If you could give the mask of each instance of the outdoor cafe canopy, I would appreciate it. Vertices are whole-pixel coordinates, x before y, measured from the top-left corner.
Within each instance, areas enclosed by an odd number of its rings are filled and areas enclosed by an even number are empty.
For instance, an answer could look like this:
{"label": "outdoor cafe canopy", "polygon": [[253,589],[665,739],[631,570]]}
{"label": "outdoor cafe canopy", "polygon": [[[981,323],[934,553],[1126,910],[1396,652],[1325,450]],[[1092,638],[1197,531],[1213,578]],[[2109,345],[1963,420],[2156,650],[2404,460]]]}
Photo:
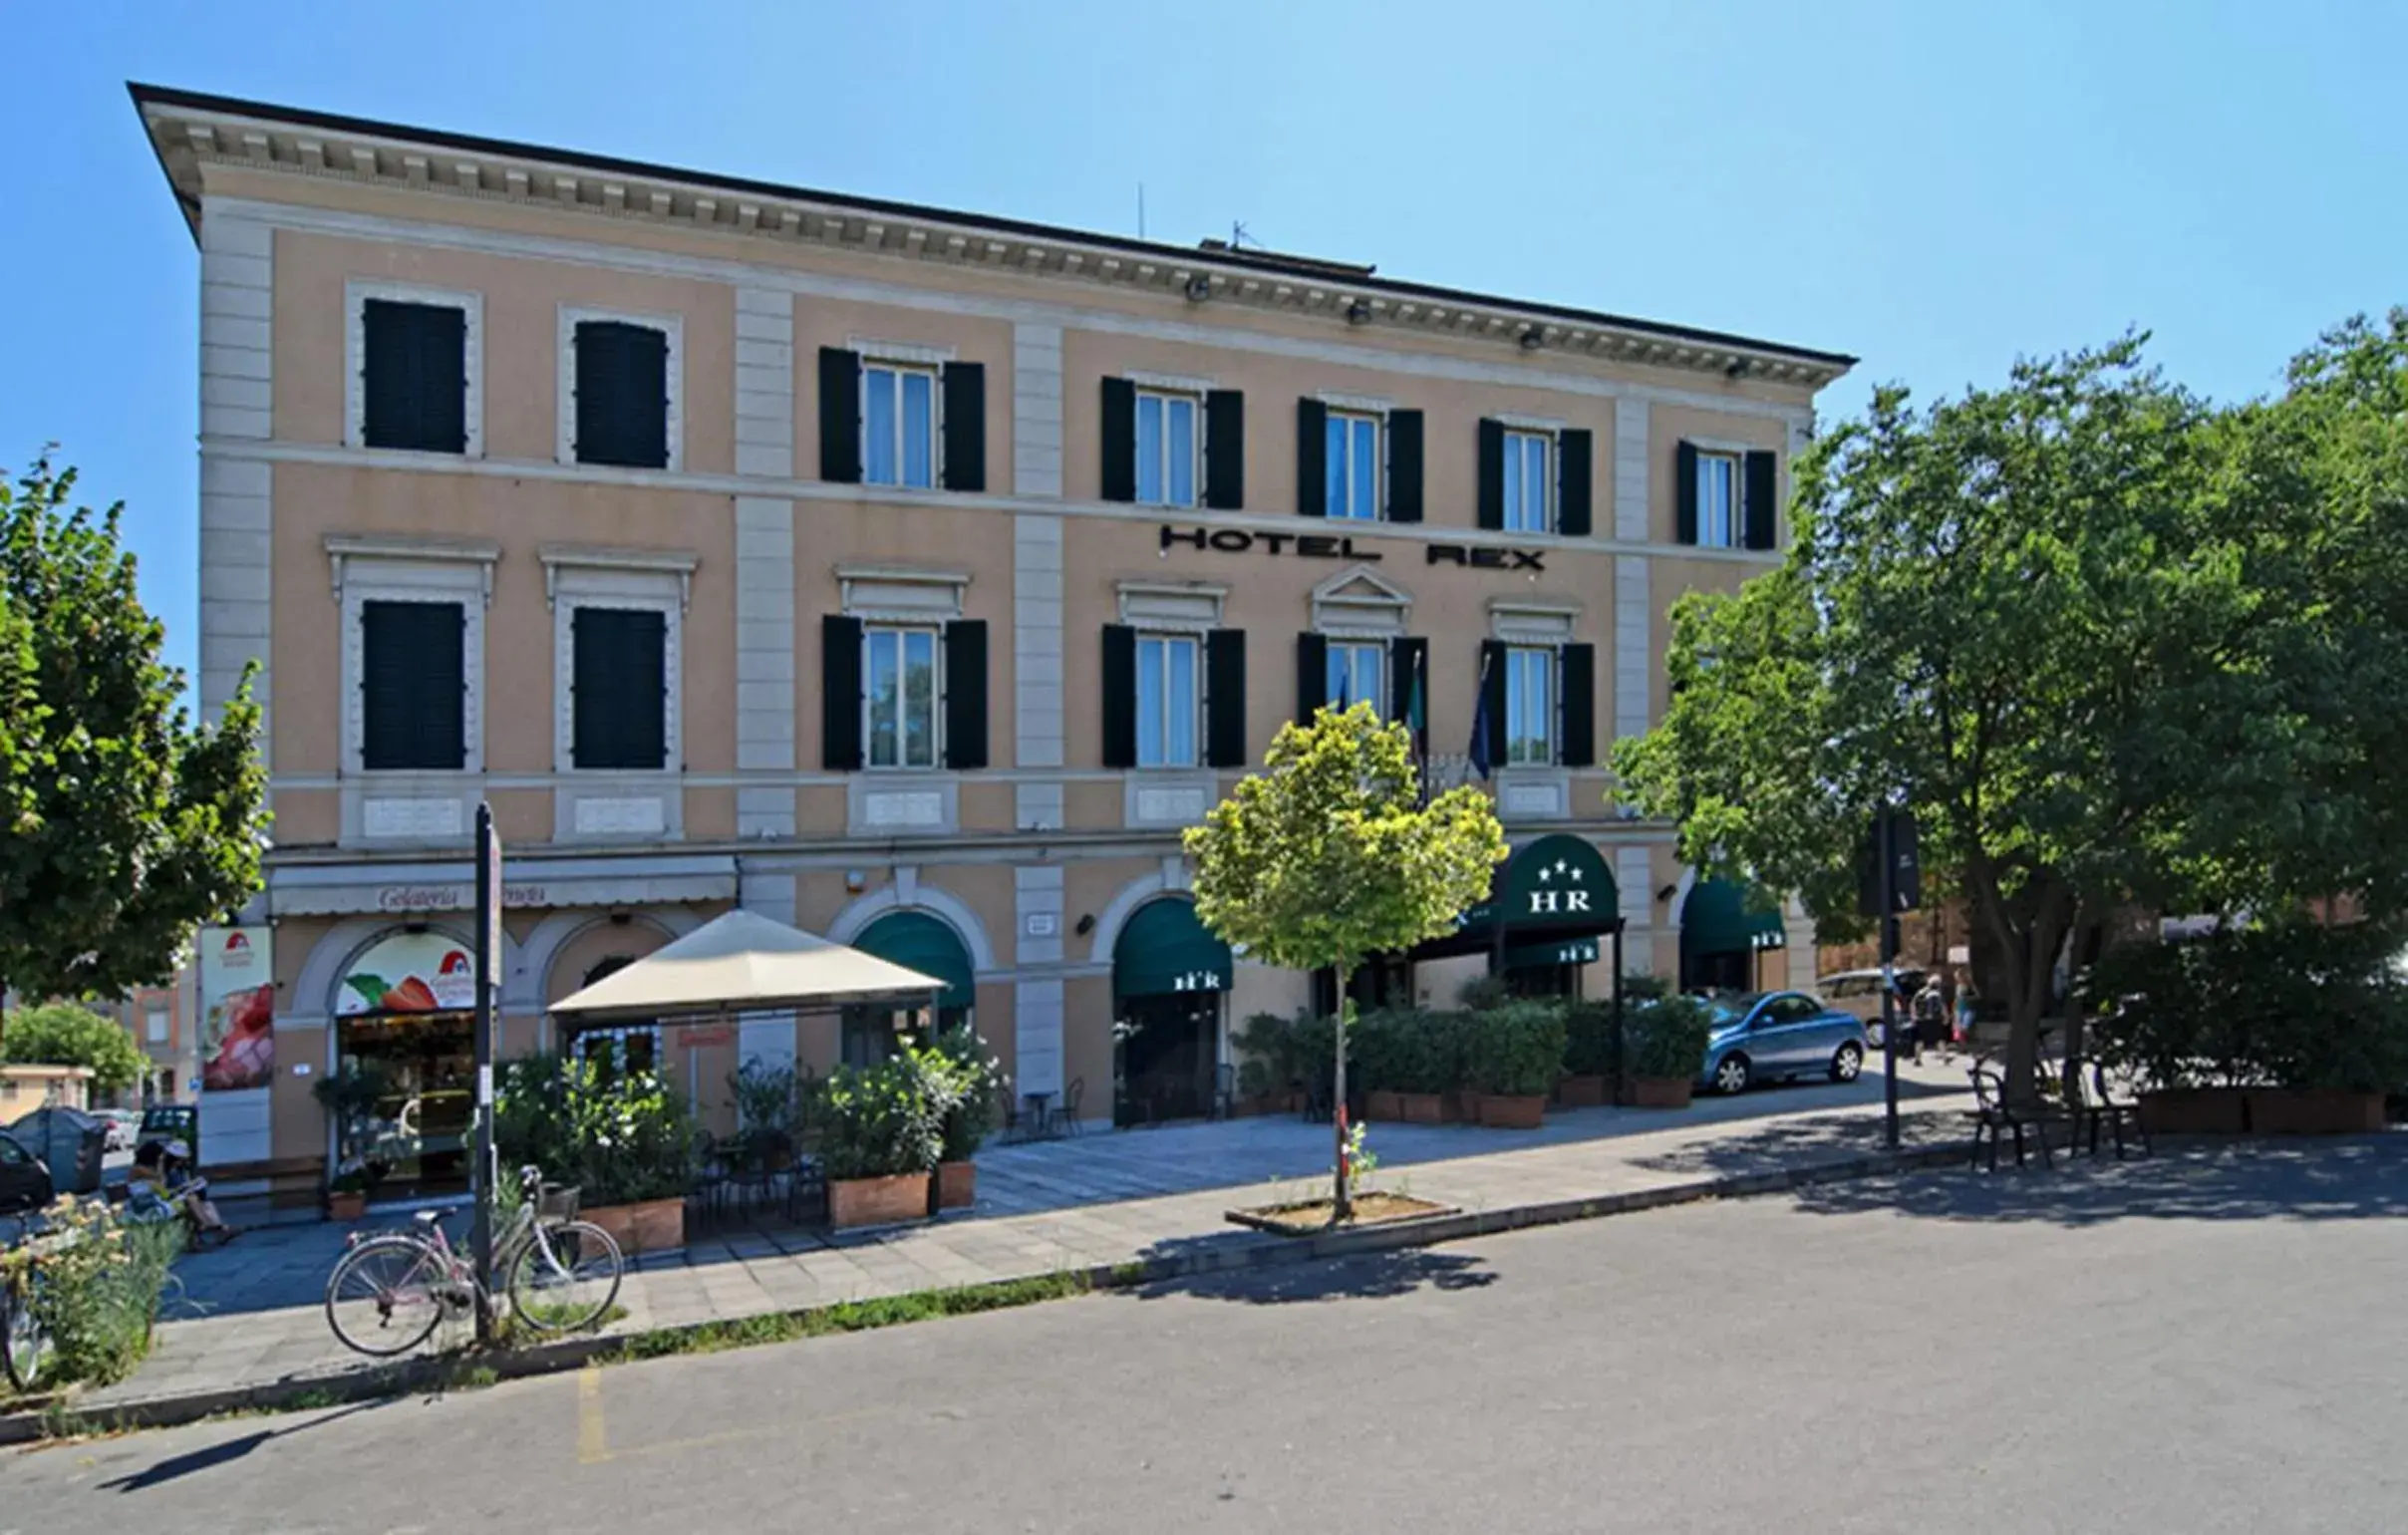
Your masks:
{"label": "outdoor cafe canopy", "polygon": [[823,1011],[850,1004],[930,1007],[947,982],[746,910],[733,910],[551,1006],[553,1015],[584,1024],[783,1010]]}

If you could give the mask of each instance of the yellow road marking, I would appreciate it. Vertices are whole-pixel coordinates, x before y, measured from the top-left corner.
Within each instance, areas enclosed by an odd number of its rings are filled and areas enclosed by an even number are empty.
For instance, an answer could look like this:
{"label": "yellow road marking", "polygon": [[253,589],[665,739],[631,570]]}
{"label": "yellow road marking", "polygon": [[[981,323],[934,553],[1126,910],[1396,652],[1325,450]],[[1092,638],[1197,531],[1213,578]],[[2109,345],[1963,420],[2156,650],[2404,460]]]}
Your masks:
{"label": "yellow road marking", "polygon": [[599,1371],[589,1367],[580,1377],[580,1463],[588,1465],[772,1438],[793,1438],[798,1428],[817,1427],[888,1414],[901,1409],[889,1406],[876,1406],[817,1416],[795,1423],[741,1428],[612,1449],[605,1442],[599,1397]]}
{"label": "yellow road marking", "polygon": [[598,1464],[611,1458],[607,1445],[601,1395],[601,1373],[598,1367],[589,1365],[580,1372],[578,1382],[578,1458],[580,1464]]}

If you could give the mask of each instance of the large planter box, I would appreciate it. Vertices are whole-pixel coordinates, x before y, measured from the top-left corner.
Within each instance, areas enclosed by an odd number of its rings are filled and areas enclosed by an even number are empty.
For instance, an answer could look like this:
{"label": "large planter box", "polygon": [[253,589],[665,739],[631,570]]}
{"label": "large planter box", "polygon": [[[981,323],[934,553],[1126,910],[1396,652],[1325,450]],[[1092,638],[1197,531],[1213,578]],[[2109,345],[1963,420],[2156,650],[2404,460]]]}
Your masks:
{"label": "large planter box", "polygon": [[1373,1089],[1367,1093],[1364,1114],[1365,1119],[1378,1121],[1395,1122],[1401,1120],[1402,1116],[1397,1093],[1388,1089]]}
{"label": "large planter box", "polygon": [[972,1208],[975,1202],[976,1166],[974,1160],[940,1162],[933,1181],[933,1210],[960,1209]]}
{"label": "large planter box", "polygon": [[2142,1092],[2137,1099],[2142,1127],[2150,1134],[2242,1134],[2248,1129],[2248,1091],[2234,1087],[2162,1089]]}
{"label": "large planter box", "polygon": [[1441,1095],[1442,1109],[1442,1122],[1477,1124],[1481,1123],[1480,1104],[1482,1094],[1470,1089],[1457,1089]]}
{"label": "large planter box", "polygon": [[1557,1089],[1557,1101],[1564,1107],[1584,1107],[1603,1106],[1606,1101],[1606,1077],[1595,1074],[1574,1074],[1560,1078]]}
{"label": "large planter box", "polygon": [[931,1175],[927,1172],[866,1178],[830,1180],[828,1187],[830,1225],[839,1228],[892,1224],[925,1218],[929,1207]]}
{"label": "large planter box", "polygon": [[582,1211],[581,1218],[605,1230],[626,1255],[673,1250],[684,1246],[685,1199],[674,1197],[630,1204],[599,1207]]}
{"label": "large planter box", "polygon": [[1521,1095],[1481,1094],[1479,1101],[1480,1123],[1488,1127],[1515,1129],[1536,1129],[1542,1126],[1546,1101],[1544,1094]]}
{"label": "large planter box", "polygon": [[1436,1093],[1417,1093],[1401,1092],[1396,1095],[1400,1118],[1406,1123],[1438,1125],[1446,1120],[1444,1095]]}
{"label": "large planter box", "polygon": [[2247,1090],[2248,1122],[2253,1133],[2290,1135],[2354,1134],[2382,1130],[2385,1123],[2384,1095],[2378,1091],[2358,1091],[2345,1089],[2254,1088]]}
{"label": "large planter box", "polygon": [[326,1218],[331,1222],[346,1223],[358,1221],[364,1217],[366,1208],[366,1193],[356,1191],[330,1192],[325,1197]]}
{"label": "large planter box", "polygon": [[1626,1098],[1630,1106],[1648,1108],[1680,1108],[1690,1106],[1693,1084],[1688,1078],[1664,1078],[1633,1077],[1627,1083]]}

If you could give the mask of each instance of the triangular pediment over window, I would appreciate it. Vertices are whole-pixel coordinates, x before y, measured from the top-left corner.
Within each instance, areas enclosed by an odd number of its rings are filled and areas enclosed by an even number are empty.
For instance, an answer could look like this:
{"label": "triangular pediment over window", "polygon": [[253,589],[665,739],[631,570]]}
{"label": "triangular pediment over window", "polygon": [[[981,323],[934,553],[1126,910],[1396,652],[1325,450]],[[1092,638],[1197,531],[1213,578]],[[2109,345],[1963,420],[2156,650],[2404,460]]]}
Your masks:
{"label": "triangular pediment over window", "polygon": [[1367,566],[1358,564],[1340,571],[1315,586],[1312,596],[1314,630],[1324,633],[1405,634],[1412,595]]}

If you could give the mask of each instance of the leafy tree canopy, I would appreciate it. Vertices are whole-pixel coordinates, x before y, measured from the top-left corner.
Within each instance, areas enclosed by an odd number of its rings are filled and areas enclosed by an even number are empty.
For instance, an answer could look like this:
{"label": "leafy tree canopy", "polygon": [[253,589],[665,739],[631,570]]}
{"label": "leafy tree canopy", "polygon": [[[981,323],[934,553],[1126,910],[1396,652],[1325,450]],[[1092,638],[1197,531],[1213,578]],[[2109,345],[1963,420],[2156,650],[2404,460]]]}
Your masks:
{"label": "leafy tree canopy", "polygon": [[93,1086],[101,1093],[115,1093],[139,1081],[149,1069],[149,1060],[120,1023],[86,1008],[66,1003],[49,1003],[27,1009],[10,1018],[5,1037],[0,1039],[0,1059],[14,1065],[53,1065],[89,1068],[93,1073]]}

